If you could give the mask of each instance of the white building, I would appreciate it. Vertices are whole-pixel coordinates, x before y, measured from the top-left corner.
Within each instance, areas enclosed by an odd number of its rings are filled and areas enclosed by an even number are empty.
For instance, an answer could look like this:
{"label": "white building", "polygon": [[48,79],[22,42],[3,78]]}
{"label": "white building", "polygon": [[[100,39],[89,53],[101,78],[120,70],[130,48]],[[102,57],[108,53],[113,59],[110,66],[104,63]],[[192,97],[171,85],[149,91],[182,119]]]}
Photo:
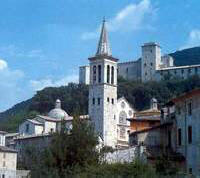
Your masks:
{"label": "white building", "polygon": [[79,69],[79,83],[81,84],[84,83],[82,84],[87,84],[88,86],[90,79],[90,67],[88,66],[80,66]]}
{"label": "white building", "polygon": [[128,102],[124,97],[122,97],[117,100],[117,111],[116,115],[117,123],[117,147],[128,147],[129,145],[129,141],[130,125],[130,121],[126,120],[128,119],[126,118],[133,117],[135,112],[131,105]]}
{"label": "white building", "polygon": [[28,119],[22,123],[19,127],[19,135],[22,136],[28,136],[37,135],[46,134],[50,133],[55,132],[60,129],[61,125],[61,122],[64,120],[66,124],[66,128],[70,130],[72,127],[72,123],[73,117],[69,116],[65,111],[61,109],[61,102],[58,98],[56,101],[55,108],[51,110],[48,114],[48,116],[39,115],[37,116],[33,119]]}
{"label": "white building", "polygon": [[172,146],[175,151],[180,153],[185,157],[186,165],[186,171],[189,173],[200,176],[200,134],[199,130],[200,126],[200,122],[199,118],[200,114],[200,89],[195,89],[178,97],[171,100],[168,104],[168,110],[169,114],[167,115],[166,120],[172,119],[171,120],[173,121],[174,129],[171,130],[171,134]]}
{"label": "white building", "polygon": [[30,171],[18,170],[17,169],[17,151],[8,147],[5,146],[5,138],[7,133],[3,131],[0,131],[0,178],[20,178],[24,177],[24,178],[28,176],[29,172]]}
{"label": "white building", "polygon": [[129,104],[124,98],[117,99],[117,63],[118,59],[114,58],[111,53],[111,51],[108,40],[108,36],[107,34],[105,21],[104,19],[103,23],[99,42],[96,55],[93,57],[89,58],[90,64],[90,75],[89,98],[89,116],[95,126],[95,129],[103,141],[103,145],[114,147],[119,147],[128,146],[128,133],[130,125],[129,121],[126,120],[128,116],[133,115],[134,111]]}

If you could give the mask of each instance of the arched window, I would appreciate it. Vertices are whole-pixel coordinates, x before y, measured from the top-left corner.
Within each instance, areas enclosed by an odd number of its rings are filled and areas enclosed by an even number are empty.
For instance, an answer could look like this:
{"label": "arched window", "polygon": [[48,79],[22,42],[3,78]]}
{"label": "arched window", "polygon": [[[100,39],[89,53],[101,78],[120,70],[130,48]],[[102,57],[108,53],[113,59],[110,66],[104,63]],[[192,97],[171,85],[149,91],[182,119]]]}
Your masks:
{"label": "arched window", "polygon": [[112,65],[111,70],[111,84],[114,84],[114,67]]}
{"label": "arched window", "polygon": [[110,66],[108,64],[107,69],[107,83],[110,83]]}
{"label": "arched window", "polygon": [[127,119],[127,115],[125,111],[121,111],[119,115],[119,124],[125,124],[126,125],[127,124],[127,120],[125,119]]}
{"label": "arched window", "polygon": [[125,133],[126,135],[126,131],[125,127],[120,127],[120,137],[121,139],[125,139],[126,138]]}
{"label": "arched window", "polygon": [[98,65],[98,82],[101,83],[101,65]]}
{"label": "arched window", "polygon": [[93,81],[95,84],[96,80],[96,66],[93,66]]}

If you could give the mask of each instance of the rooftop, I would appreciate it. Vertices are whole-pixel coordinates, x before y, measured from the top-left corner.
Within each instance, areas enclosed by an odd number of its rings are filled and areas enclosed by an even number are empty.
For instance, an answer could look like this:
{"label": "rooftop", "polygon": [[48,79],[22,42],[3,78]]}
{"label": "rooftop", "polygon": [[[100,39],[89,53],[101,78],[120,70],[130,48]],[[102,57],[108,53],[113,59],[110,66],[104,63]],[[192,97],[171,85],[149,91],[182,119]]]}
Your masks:
{"label": "rooftop", "polygon": [[13,149],[3,146],[0,146],[0,152],[4,152],[17,153],[17,151]]}

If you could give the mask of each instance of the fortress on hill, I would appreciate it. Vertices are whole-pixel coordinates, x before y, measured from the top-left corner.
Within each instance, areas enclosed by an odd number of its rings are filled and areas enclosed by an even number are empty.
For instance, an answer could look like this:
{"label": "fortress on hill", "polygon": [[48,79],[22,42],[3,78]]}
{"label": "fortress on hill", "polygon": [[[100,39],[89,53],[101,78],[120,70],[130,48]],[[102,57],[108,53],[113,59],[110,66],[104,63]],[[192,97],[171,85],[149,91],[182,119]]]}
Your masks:
{"label": "fortress on hill", "polygon": [[[200,65],[174,66],[174,58],[169,55],[163,55],[163,57],[161,53],[161,49],[160,45],[154,42],[150,42],[148,43],[144,43],[141,48],[141,53],[142,55],[138,60],[119,63],[117,63],[117,75],[129,80],[135,80],[144,82],[151,81],[155,80],[158,81],[166,77],[174,77],[184,79],[188,78],[189,76],[196,75],[200,75]],[[90,84],[90,76],[91,74],[89,65],[85,65],[87,66],[80,66],[79,69],[79,83]],[[109,50],[111,51],[111,49],[109,46]]]}

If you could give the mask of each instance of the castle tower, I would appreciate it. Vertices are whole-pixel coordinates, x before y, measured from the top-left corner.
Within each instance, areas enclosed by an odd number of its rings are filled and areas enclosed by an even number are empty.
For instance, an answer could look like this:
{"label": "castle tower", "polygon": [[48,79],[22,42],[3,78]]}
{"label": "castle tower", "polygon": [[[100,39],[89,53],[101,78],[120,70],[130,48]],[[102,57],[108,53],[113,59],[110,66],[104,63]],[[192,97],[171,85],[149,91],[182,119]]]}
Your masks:
{"label": "castle tower", "polygon": [[104,145],[109,146],[115,147],[117,140],[117,133],[116,118],[115,113],[116,115],[117,93],[117,63],[118,59],[112,57],[111,50],[109,45],[107,32],[106,29],[106,23],[104,19],[103,21],[102,28],[99,42],[96,54],[94,57],[89,58],[90,64],[90,75],[89,98],[89,115],[91,119],[94,124],[96,131],[103,140]]}
{"label": "castle tower", "polygon": [[141,66],[142,78],[142,82],[150,81],[151,80],[155,80],[156,75],[155,77],[156,69],[157,71],[160,67],[161,63],[161,50],[159,45],[153,42],[149,43],[145,43],[142,47],[142,55]]}

